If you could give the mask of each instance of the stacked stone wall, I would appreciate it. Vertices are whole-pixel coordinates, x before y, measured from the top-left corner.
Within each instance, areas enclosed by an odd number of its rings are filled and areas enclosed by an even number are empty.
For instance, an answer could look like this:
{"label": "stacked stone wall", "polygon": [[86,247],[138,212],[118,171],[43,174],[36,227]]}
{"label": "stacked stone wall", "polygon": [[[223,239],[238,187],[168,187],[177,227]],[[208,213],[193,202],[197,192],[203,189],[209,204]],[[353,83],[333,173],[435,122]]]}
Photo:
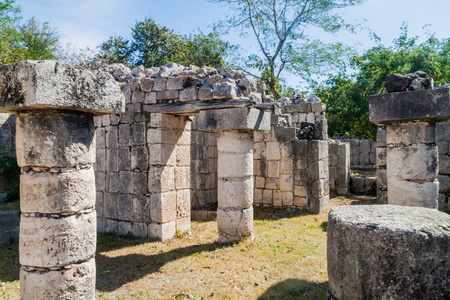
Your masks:
{"label": "stacked stone wall", "polygon": [[379,128],[377,132],[377,202],[380,204],[388,204],[387,193],[388,188],[387,175],[387,134],[385,129]]}
{"label": "stacked stone wall", "polygon": [[19,234],[20,212],[18,211],[0,211],[0,245],[7,245],[12,242],[17,242],[19,238]]}
{"label": "stacked stone wall", "polygon": [[436,126],[436,143],[438,147],[439,155],[439,173],[438,177],[439,183],[439,188],[438,209],[444,212],[450,213],[450,151],[449,144],[450,146],[450,121],[435,124]]}
{"label": "stacked stone wall", "polygon": [[329,183],[330,189],[335,190],[338,195],[345,195],[349,193],[350,183],[350,144],[348,143],[337,140],[333,140],[329,139]]}
{"label": "stacked stone wall", "polygon": [[336,137],[332,138],[338,140],[341,142],[350,143],[350,165],[351,169],[376,169],[376,142],[368,140],[361,140],[356,138]]}

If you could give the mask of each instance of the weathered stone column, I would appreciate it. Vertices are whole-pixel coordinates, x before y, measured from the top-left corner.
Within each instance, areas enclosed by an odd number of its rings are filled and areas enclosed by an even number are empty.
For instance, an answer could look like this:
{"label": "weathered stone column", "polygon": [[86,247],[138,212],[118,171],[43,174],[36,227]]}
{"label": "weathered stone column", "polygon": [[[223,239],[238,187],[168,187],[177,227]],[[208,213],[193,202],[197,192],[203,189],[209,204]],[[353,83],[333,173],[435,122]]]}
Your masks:
{"label": "weathered stone column", "polygon": [[387,130],[387,157],[386,166],[387,170],[388,204],[418,206],[437,209],[439,188],[438,175],[438,152],[435,135],[435,122],[450,119],[450,89],[437,89],[421,91],[394,93],[371,96],[370,101],[370,113],[371,121],[379,125],[385,125]]}
{"label": "weathered stone column", "polygon": [[217,145],[218,149],[218,205],[217,218],[219,233],[219,243],[235,242],[245,238],[253,238],[253,232],[253,149],[254,143],[252,130],[270,130],[270,114],[256,109],[243,108],[220,109],[201,112],[199,125],[201,129],[218,131]]}
{"label": "weathered stone column", "polygon": [[81,70],[51,61],[27,61],[0,67],[0,112],[11,112],[17,114],[16,131],[16,149],[18,165],[22,168],[20,189],[21,201],[21,215],[19,248],[21,268],[20,273],[22,299],[95,299],[95,256],[96,242],[95,179],[93,165],[95,156],[93,116],[122,111],[124,107],[124,97],[111,75],[99,71],[93,72]]}

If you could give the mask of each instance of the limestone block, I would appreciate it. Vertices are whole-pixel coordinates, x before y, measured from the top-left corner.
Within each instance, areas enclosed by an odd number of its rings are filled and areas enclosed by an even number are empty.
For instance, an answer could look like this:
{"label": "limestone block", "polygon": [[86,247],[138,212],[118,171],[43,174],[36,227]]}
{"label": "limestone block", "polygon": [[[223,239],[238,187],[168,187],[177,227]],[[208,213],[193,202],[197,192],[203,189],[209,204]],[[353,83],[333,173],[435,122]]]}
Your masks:
{"label": "limestone block", "polygon": [[442,174],[450,175],[450,157],[445,155],[440,155],[439,158],[439,173]]}
{"label": "limestone block", "polygon": [[281,159],[280,144],[281,143],[275,142],[267,142],[266,145],[265,156],[266,160],[275,160],[279,161]]}
{"label": "limestone block", "polygon": [[371,145],[370,140],[361,140],[360,143],[360,152],[362,153],[366,153],[366,154],[370,153],[370,149]]}
{"label": "limestone block", "polygon": [[265,189],[267,190],[263,190],[263,203],[266,204],[272,204],[273,202],[273,191],[271,190]]}
{"label": "limestone block", "polygon": [[308,206],[308,200],[307,198],[295,197],[294,200],[294,206],[302,208],[307,208]]}
{"label": "limestone block", "polygon": [[131,194],[132,192],[132,178],[133,172],[129,171],[120,171],[119,174],[118,188],[118,192],[122,193],[126,193]]}
{"label": "limestone block", "polygon": [[178,131],[174,129],[150,128],[147,132],[147,143],[150,144],[168,144],[175,145],[179,139],[179,135]]}
{"label": "limestone block", "polygon": [[125,99],[118,84],[110,74],[100,71],[91,71],[79,69],[56,61],[32,61],[28,60],[13,64],[0,66],[0,85],[5,87],[0,94],[0,111],[5,112],[36,109],[49,109],[77,110],[98,115],[123,112],[125,107]]}
{"label": "limestone block", "polygon": [[56,299],[79,300],[89,300],[95,298],[95,279],[96,275],[95,260],[91,259],[89,261],[67,266],[66,268],[59,270],[43,272],[33,271],[23,267],[20,270],[20,295],[22,299],[32,299],[39,300]]}
{"label": "limestone block", "polygon": [[[138,145],[140,146],[135,146],[131,148],[131,166],[132,170],[133,170],[137,169],[141,171],[145,171],[148,169],[149,157],[148,150],[146,146],[144,145]],[[151,158],[153,157],[153,153],[150,154],[152,154]],[[150,151],[152,151],[152,148],[150,148]]]}
{"label": "limestone block", "polygon": [[131,227],[131,232],[134,236],[143,237],[147,237],[148,233],[148,225],[145,223],[133,222],[132,226]]}
{"label": "limestone block", "polygon": [[439,184],[437,180],[433,182],[419,182],[401,181],[394,178],[389,177],[388,173],[388,196],[389,204],[397,205],[410,206],[424,207],[429,208],[437,208],[438,193],[439,189]]}
{"label": "limestone block", "polygon": [[377,187],[383,190],[387,190],[388,185],[387,170],[385,169],[377,169]]}
{"label": "limestone block", "polygon": [[376,166],[377,161],[377,157],[376,150],[375,151],[371,151],[369,155],[369,165],[373,165]]}
{"label": "limestone block", "polygon": [[[95,130],[96,138],[96,149],[104,149],[106,146],[106,133],[105,128],[98,128]],[[98,118],[97,116],[96,118]]]}
{"label": "limestone block", "polygon": [[308,161],[308,177],[312,179],[317,179],[326,178],[328,175],[328,171],[326,167],[325,169],[324,163],[325,162],[321,160],[319,161]]}
{"label": "limestone block", "polygon": [[144,99],[145,95],[143,91],[133,91],[132,94],[132,101],[130,102],[135,103],[143,103],[144,101]]}
{"label": "limestone block", "polygon": [[280,177],[280,161],[268,161],[266,162],[267,168],[267,174],[269,177],[278,178]]}
{"label": "limestone block", "polygon": [[177,91],[159,91],[158,93],[157,91],[156,98],[158,100],[173,100],[178,99],[179,95],[179,92]]}
{"label": "limestone block", "polygon": [[106,223],[104,218],[102,218],[98,217],[97,220],[97,232],[106,232]]}
{"label": "limestone block", "polygon": [[175,78],[170,78],[168,79],[166,84],[167,90],[182,90],[183,88],[184,82],[184,78],[180,77],[173,77]]}
{"label": "limestone block", "polygon": [[364,191],[364,177],[352,177],[351,184],[351,188],[353,193],[363,193]]}
{"label": "limestone block", "polygon": [[179,219],[185,218],[190,216],[191,208],[190,195],[190,191],[191,190],[188,189],[184,190],[178,190],[177,193],[177,211],[176,218]]}
{"label": "limestone block", "polygon": [[450,177],[446,175],[440,175],[438,176],[439,186],[439,193],[445,194],[450,193]]}
{"label": "limestone block", "polygon": [[151,223],[148,228],[148,236],[158,238],[163,242],[167,241],[169,239],[173,238],[176,234],[176,223],[177,222],[174,221],[170,222],[161,224],[155,223]]}
{"label": "limestone block", "polygon": [[386,190],[383,190],[377,189],[377,203],[380,204],[388,204],[388,194]]}
{"label": "limestone block", "polygon": [[176,168],[175,169],[175,186],[177,190],[185,189],[189,189],[191,185],[191,178],[190,176],[191,172],[189,167],[178,167]]}
{"label": "limestone block", "polygon": [[132,226],[130,222],[125,221],[122,221],[118,222],[118,234],[124,236],[128,234],[131,234],[132,228]]}
{"label": "limestone block", "polygon": [[246,153],[253,152],[254,145],[253,138],[253,133],[249,132],[245,133],[242,132],[227,131],[223,132],[219,132],[217,140],[217,148],[219,152],[228,153]]}
{"label": "limestone block", "polygon": [[254,159],[260,160],[262,157],[265,157],[265,143],[261,142],[259,142],[254,144],[254,153],[253,151]]}
{"label": "limestone block", "polygon": [[387,148],[383,148],[377,147],[376,152],[376,156],[377,154],[376,160],[377,166],[386,166],[387,162],[386,160],[387,158]]}
{"label": "limestone block", "polygon": [[294,193],[292,192],[283,192],[283,206],[293,206],[294,204]]}
{"label": "limestone block", "polygon": [[95,176],[93,168],[86,169],[74,170],[69,172],[59,173],[41,172],[43,173],[23,172],[20,176],[20,203],[22,212],[51,214],[68,213],[74,213],[95,207]]}
{"label": "limestone block", "polygon": [[281,170],[280,168],[281,174],[287,175],[292,174],[293,174],[293,162],[292,158],[283,158],[281,161]]}
{"label": "limestone block", "polygon": [[133,194],[147,194],[148,192],[147,184],[148,180],[148,173],[146,172],[136,172],[136,171],[132,173],[132,188]]}
{"label": "limestone block", "polygon": [[126,146],[127,147],[120,147],[118,151],[118,170],[120,171],[127,170],[131,170],[131,156],[130,147]]}
{"label": "limestone block", "polygon": [[109,172],[105,175],[107,175],[107,189],[110,193],[111,192],[117,193],[119,190],[119,173],[115,172]]}
{"label": "limestone block", "polygon": [[436,144],[438,147],[439,156],[440,155],[448,155],[449,153],[449,143],[444,141],[440,141],[442,142],[436,142]]}
{"label": "limestone block", "polygon": [[61,112],[55,115],[50,114],[28,113],[22,113],[17,116],[16,121],[16,144],[17,162],[20,167],[31,166],[54,167],[61,167],[92,164],[95,158],[94,131],[92,116],[78,113]]}
{"label": "limestone block", "polygon": [[370,157],[369,153],[367,153],[361,152],[360,154],[359,161],[360,165],[366,165],[370,164]]}
{"label": "limestone block", "polygon": [[329,170],[329,174],[330,178],[337,178],[338,174],[337,173],[337,167],[331,167],[330,165]]}
{"label": "limestone block", "polygon": [[106,174],[105,172],[101,172],[97,171],[96,173],[95,171],[96,182],[95,180],[96,186],[96,190],[100,192],[102,192],[106,190]]}
{"label": "limestone block", "polygon": [[213,99],[232,99],[237,97],[237,89],[235,84],[227,82],[222,82],[220,83],[215,83],[213,86]]}
{"label": "limestone block", "polygon": [[389,181],[392,178],[402,180],[428,180],[436,178],[438,174],[438,155],[436,146],[426,145],[420,144],[422,145],[417,145],[402,147],[397,147],[389,148],[387,152],[387,163],[388,161],[387,169]]}
{"label": "limestone block", "polygon": [[386,130],[382,129],[379,128],[377,131],[377,147],[386,147],[387,145],[387,134]]}
{"label": "limestone block", "polygon": [[315,114],[311,112],[312,113],[308,113],[306,118],[306,122],[311,123],[315,123]]}
{"label": "limestone block", "polygon": [[293,158],[294,154],[293,144],[291,143],[284,143],[280,145],[281,152],[281,156],[284,158]]}
{"label": "limestone block", "polygon": [[96,242],[96,212],[87,214],[73,215],[66,217],[61,217],[57,219],[44,217],[31,217],[21,216],[20,232],[19,253],[20,264],[23,266],[44,267],[45,268],[66,266],[81,261],[85,261],[95,256]]}
{"label": "limestone block", "polygon": [[309,210],[311,213],[318,214],[326,210],[329,206],[329,197],[328,195],[320,198],[310,198],[308,202],[309,208]]}
{"label": "limestone block", "polygon": [[450,115],[450,106],[448,105],[450,97],[450,89],[446,88],[439,89],[420,91],[393,93],[378,95],[369,97],[369,108],[371,121],[381,125],[395,121],[403,121],[424,120],[429,121],[432,119],[447,119]]}
{"label": "limestone block", "polygon": [[280,191],[288,192],[292,192],[294,188],[293,186],[294,180],[293,175],[282,175],[280,178]]}
{"label": "limestone block", "polygon": [[[133,204],[132,195],[130,194],[118,194],[118,199],[117,203],[118,209],[118,218],[119,220],[128,221],[134,221],[133,216]],[[119,232],[122,234],[127,234],[128,232],[129,231],[121,232],[120,229],[120,223],[119,226]],[[129,232],[130,230],[131,232],[131,226],[130,228]]]}
{"label": "limestone block", "polygon": [[205,130],[270,130],[270,113],[260,110],[252,108],[250,109],[245,107],[243,108],[234,108],[215,110],[207,110],[201,111],[198,121],[198,129]]}
{"label": "limestone block", "polygon": [[253,236],[253,209],[252,207],[248,209],[238,210],[232,210],[226,211],[222,209],[217,209],[217,221],[219,232],[219,243],[224,243],[241,240],[242,238],[251,237]]}
{"label": "limestone block", "polygon": [[[140,222],[149,223],[150,221],[150,197],[149,197],[145,195],[132,195],[133,207],[133,221]],[[145,235],[142,236],[147,236],[147,229],[145,229]]]}
{"label": "limestone block", "polygon": [[282,193],[280,191],[276,190],[274,190],[273,193],[272,205],[275,207],[281,207],[283,206],[282,197]]}
{"label": "limestone block", "polygon": [[147,129],[146,127],[146,123],[142,122],[138,122],[140,123],[135,123],[131,125],[131,139],[132,145],[144,145],[147,143],[146,138],[146,133]]}
{"label": "limestone block", "polygon": [[[307,141],[307,154],[308,160],[312,161],[313,160],[320,160],[324,158],[328,157],[328,141]],[[303,152],[303,156],[304,154],[306,152]]]}
{"label": "limestone block", "polygon": [[151,198],[150,217],[153,222],[161,223],[165,223],[175,221],[177,212],[177,192],[167,192],[169,193],[152,194]]}
{"label": "limestone block", "polygon": [[145,95],[144,100],[144,104],[156,104],[157,102],[157,93],[155,92],[146,92]]}
{"label": "limestone block", "polygon": [[179,231],[179,230],[183,232],[191,229],[191,218],[189,217],[185,217],[187,218],[177,219],[176,222],[176,230]]}
{"label": "limestone block", "polygon": [[402,145],[426,144],[435,142],[435,126],[427,122],[410,122],[406,123],[392,124],[387,127],[387,144]]}
{"label": "limestone block", "polygon": [[186,102],[193,101],[197,100],[197,92],[195,88],[195,87],[193,88],[186,88],[179,91],[179,100],[183,102]]}
{"label": "limestone block", "polygon": [[153,91],[159,92],[161,91],[165,91],[166,89],[167,78],[155,78],[153,86]]}
{"label": "limestone block", "polygon": [[231,180],[219,178],[218,185],[218,207],[222,209],[228,209],[239,210],[248,208],[252,206],[253,200],[253,177],[249,177],[245,179]]}
{"label": "limestone block", "polygon": [[233,178],[237,178],[249,176],[253,176],[253,156],[252,152],[243,154],[235,153],[219,153],[218,162],[218,177]]}
{"label": "limestone block", "polygon": [[335,299],[445,299],[450,293],[450,287],[448,283],[448,271],[450,267],[450,253],[448,249],[450,237],[450,216],[437,210],[389,205],[366,205],[362,206],[344,206],[332,209],[328,217],[327,248],[327,254],[330,295]]}
{"label": "limestone block", "polygon": [[103,196],[104,200],[104,216],[107,218],[113,219],[117,219],[117,193],[115,193],[105,192]]}
{"label": "limestone block", "polygon": [[199,100],[204,101],[211,100],[212,98],[212,96],[213,90],[209,88],[201,87],[198,92],[198,98]]}

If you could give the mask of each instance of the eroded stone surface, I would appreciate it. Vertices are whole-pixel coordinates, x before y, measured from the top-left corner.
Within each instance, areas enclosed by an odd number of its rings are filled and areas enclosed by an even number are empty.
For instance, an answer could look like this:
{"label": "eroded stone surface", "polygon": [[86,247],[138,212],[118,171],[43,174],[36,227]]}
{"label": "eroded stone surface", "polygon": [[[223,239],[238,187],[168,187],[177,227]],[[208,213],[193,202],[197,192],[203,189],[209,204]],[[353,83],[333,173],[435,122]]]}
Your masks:
{"label": "eroded stone surface", "polygon": [[375,206],[345,206],[332,209],[329,215],[327,247],[329,287],[333,299],[435,299],[447,299],[450,295],[450,279],[449,275],[450,265],[450,216],[436,210],[413,207],[405,207],[390,205],[379,205]]}
{"label": "eroded stone surface", "polygon": [[248,209],[238,210],[232,210],[226,211],[222,209],[217,209],[217,220],[219,231],[219,242],[223,243],[236,241],[253,236],[253,209],[252,207]]}
{"label": "eroded stone surface", "polygon": [[0,66],[0,112],[13,112],[27,109],[52,109],[75,110],[87,112],[97,115],[123,112],[125,108],[125,99],[118,84],[110,74],[100,71],[91,71],[80,69],[54,61],[24,61],[13,64]]}
{"label": "eroded stone surface", "polygon": [[90,300],[95,299],[95,278],[96,274],[95,259],[75,265],[70,265],[63,269],[53,271],[53,270],[41,272],[37,271],[32,271],[22,267],[20,271],[20,289],[21,299],[47,300],[50,299],[85,300]]}

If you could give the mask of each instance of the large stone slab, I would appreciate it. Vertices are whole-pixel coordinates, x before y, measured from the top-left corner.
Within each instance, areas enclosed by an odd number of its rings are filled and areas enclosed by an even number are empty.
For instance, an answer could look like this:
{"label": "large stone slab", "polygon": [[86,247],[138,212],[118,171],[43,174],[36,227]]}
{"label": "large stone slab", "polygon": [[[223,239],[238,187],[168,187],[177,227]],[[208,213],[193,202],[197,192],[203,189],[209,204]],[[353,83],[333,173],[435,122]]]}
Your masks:
{"label": "large stone slab", "polygon": [[33,109],[58,109],[82,111],[98,115],[125,112],[125,98],[121,91],[119,86],[110,73],[99,71],[91,71],[80,69],[64,64],[53,61],[23,61],[13,64],[0,66],[0,112],[14,112]]}
{"label": "large stone slab", "polygon": [[270,130],[270,113],[257,109],[243,107],[245,108],[235,108],[212,110],[202,111],[198,119],[198,129],[205,130]]}
{"label": "large stone slab", "polygon": [[432,209],[386,205],[372,205],[370,206],[345,206],[332,209],[329,215],[328,224],[327,256],[330,294],[328,299],[350,299],[354,300],[377,299],[450,299],[450,215]]}
{"label": "large stone slab", "polygon": [[448,120],[450,117],[450,89],[441,89],[418,91],[408,92],[392,93],[370,96],[369,100],[370,120],[375,123],[381,125],[397,121],[430,120]]}

